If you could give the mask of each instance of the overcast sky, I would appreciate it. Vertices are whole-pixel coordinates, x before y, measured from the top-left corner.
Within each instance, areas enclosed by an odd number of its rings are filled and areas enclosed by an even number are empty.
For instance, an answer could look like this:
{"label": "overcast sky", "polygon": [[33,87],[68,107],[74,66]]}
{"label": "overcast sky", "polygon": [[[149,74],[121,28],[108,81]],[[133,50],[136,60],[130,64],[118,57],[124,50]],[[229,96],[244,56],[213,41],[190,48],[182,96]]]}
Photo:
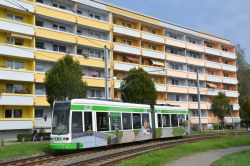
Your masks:
{"label": "overcast sky", "polygon": [[246,59],[250,64],[250,0],[102,0],[105,2],[112,4],[135,11],[145,14],[177,24],[194,29],[200,31],[210,33],[230,40],[234,43],[239,44],[245,49],[246,53]]}

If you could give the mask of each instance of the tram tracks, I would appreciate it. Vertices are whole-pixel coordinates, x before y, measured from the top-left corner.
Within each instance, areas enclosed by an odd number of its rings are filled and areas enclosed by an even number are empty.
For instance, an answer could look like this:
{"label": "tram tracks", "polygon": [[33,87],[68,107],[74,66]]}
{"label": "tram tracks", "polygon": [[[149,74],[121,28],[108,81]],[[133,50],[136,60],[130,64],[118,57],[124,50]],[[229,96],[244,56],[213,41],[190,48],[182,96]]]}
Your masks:
{"label": "tram tracks", "polygon": [[[99,148],[96,150],[91,150],[77,153],[57,155],[48,155],[40,156],[8,162],[0,164],[6,166],[19,166],[48,165],[46,166],[67,165],[75,166],[84,165],[100,165],[107,166],[116,164],[122,161],[136,156],[148,152],[163,149],[175,146],[184,143],[193,142],[221,137],[235,134],[231,132],[230,133],[208,134],[204,135],[200,135],[185,137],[172,140],[166,140],[164,139],[149,141],[145,143],[131,144],[126,144],[121,146],[115,146]],[[238,135],[242,135],[246,134],[246,132],[237,132]]]}

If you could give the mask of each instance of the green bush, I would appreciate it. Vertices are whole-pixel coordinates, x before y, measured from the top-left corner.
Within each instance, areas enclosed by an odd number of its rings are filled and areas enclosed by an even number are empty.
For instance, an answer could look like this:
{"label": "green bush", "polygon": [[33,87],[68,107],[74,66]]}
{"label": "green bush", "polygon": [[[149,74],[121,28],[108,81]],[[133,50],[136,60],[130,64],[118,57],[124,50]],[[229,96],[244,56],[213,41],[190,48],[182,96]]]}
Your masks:
{"label": "green bush", "polygon": [[[17,137],[17,141],[20,142],[22,141],[22,137],[23,139],[24,137],[25,141],[32,141],[32,134],[30,133],[31,134],[27,133],[29,134],[18,134]],[[41,137],[43,137],[43,140],[50,140],[50,133],[38,133],[37,136],[37,140],[40,140]]]}

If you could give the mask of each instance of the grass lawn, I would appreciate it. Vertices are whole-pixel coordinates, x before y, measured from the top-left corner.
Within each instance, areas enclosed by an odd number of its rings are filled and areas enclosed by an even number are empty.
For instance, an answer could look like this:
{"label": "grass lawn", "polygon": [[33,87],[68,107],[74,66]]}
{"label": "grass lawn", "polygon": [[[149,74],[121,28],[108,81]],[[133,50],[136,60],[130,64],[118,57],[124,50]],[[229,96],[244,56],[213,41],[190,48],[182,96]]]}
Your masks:
{"label": "grass lawn", "polygon": [[160,150],[141,155],[133,159],[127,160],[117,165],[122,166],[129,166],[133,165],[140,166],[156,166],[163,165],[170,162],[178,159],[185,156],[195,153],[207,151],[215,149],[225,148],[239,146],[243,146],[250,145],[250,137],[248,136],[238,136],[236,141],[235,137],[228,137],[220,138],[192,143],[187,143],[175,146],[175,147],[167,149]]}
{"label": "grass lawn", "polygon": [[0,160],[4,159],[17,157],[38,153],[45,152],[49,150],[48,143],[44,143],[34,142],[36,143],[30,142],[24,142],[26,143],[9,144],[11,145],[0,146]]}
{"label": "grass lawn", "polygon": [[250,164],[250,151],[244,151],[236,153],[235,153],[228,155],[225,156],[218,160],[214,162],[213,162],[211,166],[240,166],[238,165],[243,166],[249,166]]}

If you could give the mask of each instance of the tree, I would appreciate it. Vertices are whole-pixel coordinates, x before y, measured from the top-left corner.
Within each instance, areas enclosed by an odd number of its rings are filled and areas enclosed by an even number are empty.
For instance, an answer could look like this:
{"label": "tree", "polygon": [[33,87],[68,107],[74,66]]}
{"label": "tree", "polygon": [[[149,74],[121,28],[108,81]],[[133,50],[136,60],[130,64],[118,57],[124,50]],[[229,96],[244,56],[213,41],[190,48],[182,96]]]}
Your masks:
{"label": "tree", "polygon": [[250,124],[250,97],[248,97],[246,98],[242,101],[241,108],[241,118],[242,124],[243,122],[246,126],[247,129]]}
{"label": "tree", "polygon": [[224,129],[224,120],[225,116],[230,115],[230,107],[229,109],[230,100],[226,97],[225,93],[221,92],[220,92],[217,94],[219,95],[212,98],[211,106],[211,110],[215,116],[219,119],[221,123],[222,129]]}
{"label": "tree", "polygon": [[52,69],[47,72],[46,73],[45,79],[44,83],[47,96],[47,100],[52,107],[54,100],[58,100],[60,101],[65,100],[68,98],[69,100],[75,98],[84,98],[86,97],[87,85],[82,79],[81,72],[82,74],[82,69],[80,65],[79,61],[74,61],[73,57],[67,54],[67,55],[60,59],[53,65]]}
{"label": "tree", "polygon": [[131,103],[150,104],[155,104],[157,99],[156,90],[154,83],[151,79],[150,75],[144,70],[141,68],[136,69],[135,67],[128,72],[128,75],[121,84],[120,90],[121,88],[122,93],[121,97],[122,101]]}

